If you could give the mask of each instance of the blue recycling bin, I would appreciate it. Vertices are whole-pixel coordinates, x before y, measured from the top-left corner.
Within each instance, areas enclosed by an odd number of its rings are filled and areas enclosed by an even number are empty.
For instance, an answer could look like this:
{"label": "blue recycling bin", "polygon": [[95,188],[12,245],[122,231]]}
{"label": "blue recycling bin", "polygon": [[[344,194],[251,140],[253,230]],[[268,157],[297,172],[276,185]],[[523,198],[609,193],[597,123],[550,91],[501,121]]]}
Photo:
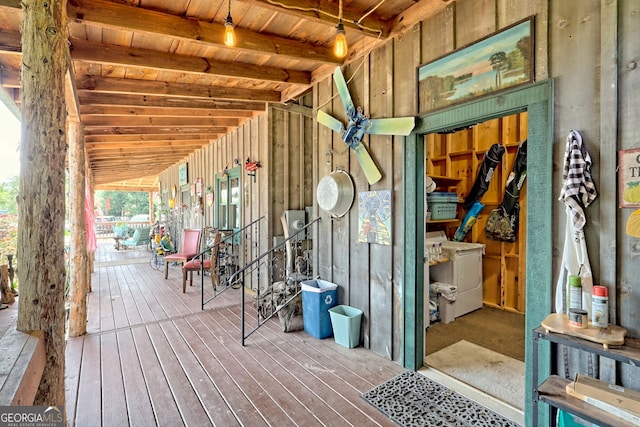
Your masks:
{"label": "blue recycling bin", "polygon": [[305,332],[314,337],[320,339],[331,337],[333,334],[329,309],[333,307],[337,304],[337,285],[330,282],[318,279],[301,281],[302,293],[303,322]]}

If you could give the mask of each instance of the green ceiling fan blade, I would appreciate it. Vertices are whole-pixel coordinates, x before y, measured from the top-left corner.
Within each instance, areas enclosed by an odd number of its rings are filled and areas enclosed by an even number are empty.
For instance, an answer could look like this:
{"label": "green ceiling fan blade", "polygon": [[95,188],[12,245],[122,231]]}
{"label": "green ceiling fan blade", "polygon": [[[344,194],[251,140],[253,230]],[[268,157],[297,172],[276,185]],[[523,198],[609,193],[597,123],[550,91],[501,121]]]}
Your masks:
{"label": "green ceiling fan blade", "polygon": [[355,153],[359,164],[362,169],[369,184],[372,185],[379,181],[383,177],[372,159],[365,146],[361,143],[357,143],[353,149]]}
{"label": "green ceiling fan blade", "polygon": [[341,134],[344,130],[343,124],[338,120],[324,112],[325,111],[318,110],[317,115],[317,121],[327,127]]}
{"label": "green ceiling fan blade", "polygon": [[347,84],[340,68],[339,65],[333,75],[334,79],[339,95],[344,107],[345,111],[348,115],[351,110],[355,113],[355,107],[351,98]]}
{"label": "green ceiling fan blade", "polygon": [[370,134],[387,135],[409,135],[415,126],[415,117],[401,117],[399,118],[386,118],[370,119],[368,125],[365,129],[365,132]]}

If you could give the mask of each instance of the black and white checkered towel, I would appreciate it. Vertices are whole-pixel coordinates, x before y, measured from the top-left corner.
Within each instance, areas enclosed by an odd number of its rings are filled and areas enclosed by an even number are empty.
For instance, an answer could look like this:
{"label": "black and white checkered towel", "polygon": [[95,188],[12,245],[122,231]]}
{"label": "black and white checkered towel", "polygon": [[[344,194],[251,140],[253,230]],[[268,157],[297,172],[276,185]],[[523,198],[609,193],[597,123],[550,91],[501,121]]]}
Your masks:
{"label": "black and white checkered towel", "polygon": [[591,176],[591,158],[583,144],[582,137],[578,131],[571,130],[567,137],[564,169],[563,176],[563,185],[560,195],[559,200],[565,203],[571,209],[573,222],[575,231],[582,230],[586,222],[586,216],[584,211],[597,197],[597,192]]}

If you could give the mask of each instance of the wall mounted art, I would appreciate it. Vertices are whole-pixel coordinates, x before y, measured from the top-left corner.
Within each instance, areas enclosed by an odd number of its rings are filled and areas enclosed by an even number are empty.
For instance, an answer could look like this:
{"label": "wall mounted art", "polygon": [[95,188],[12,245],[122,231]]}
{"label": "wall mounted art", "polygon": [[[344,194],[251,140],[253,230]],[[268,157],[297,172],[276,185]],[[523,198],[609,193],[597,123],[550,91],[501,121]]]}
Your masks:
{"label": "wall mounted art", "polygon": [[445,56],[418,67],[418,111],[422,114],[519,85],[532,82],[534,69],[533,23],[534,19],[530,17],[476,42],[461,48]]}
{"label": "wall mounted art", "polygon": [[181,186],[188,183],[188,167],[186,163],[179,165],[179,183]]}
{"label": "wall mounted art", "polygon": [[380,191],[358,192],[358,238],[359,242],[368,243],[375,243],[385,245],[391,245],[391,211],[392,199],[390,190],[378,190]]}

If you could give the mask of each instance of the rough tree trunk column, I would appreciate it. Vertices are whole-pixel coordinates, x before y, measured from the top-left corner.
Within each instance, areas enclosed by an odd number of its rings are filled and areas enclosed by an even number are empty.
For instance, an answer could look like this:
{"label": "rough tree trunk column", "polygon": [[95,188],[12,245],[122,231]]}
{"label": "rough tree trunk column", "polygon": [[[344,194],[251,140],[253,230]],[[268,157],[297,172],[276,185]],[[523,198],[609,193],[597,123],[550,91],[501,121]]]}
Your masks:
{"label": "rough tree trunk column", "polygon": [[18,250],[17,255],[20,265],[18,271],[20,290],[17,330],[27,332],[43,330],[47,360],[34,405],[64,405],[65,318],[64,299],[65,276],[64,243],[66,131],[65,73],[68,67],[68,56],[65,0],[22,0],[22,122],[20,187],[18,196],[19,212]]}
{"label": "rough tree trunk column", "polygon": [[87,252],[85,210],[85,146],[82,125],[76,121],[70,121],[69,126],[69,189],[70,220],[72,228],[71,233],[70,268],[68,273],[70,277],[69,304],[69,337],[75,337],[86,334],[87,316],[87,290],[91,287],[86,284],[87,276]]}

